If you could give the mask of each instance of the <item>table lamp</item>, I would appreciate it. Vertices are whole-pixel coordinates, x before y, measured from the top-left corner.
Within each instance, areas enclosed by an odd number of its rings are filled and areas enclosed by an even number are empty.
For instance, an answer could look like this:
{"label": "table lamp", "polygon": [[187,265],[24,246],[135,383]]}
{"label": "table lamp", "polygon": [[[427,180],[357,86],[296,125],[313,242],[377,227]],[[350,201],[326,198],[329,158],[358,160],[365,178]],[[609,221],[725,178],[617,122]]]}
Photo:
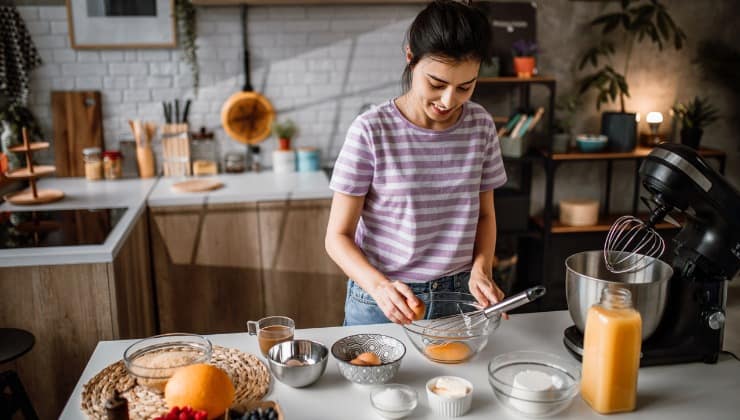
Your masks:
{"label": "table lamp", "polygon": [[663,120],[663,116],[661,112],[651,111],[646,116],[646,121],[650,129],[650,133],[643,133],[641,136],[642,143],[646,146],[654,146],[665,141],[665,138],[659,132],[659,128]]}

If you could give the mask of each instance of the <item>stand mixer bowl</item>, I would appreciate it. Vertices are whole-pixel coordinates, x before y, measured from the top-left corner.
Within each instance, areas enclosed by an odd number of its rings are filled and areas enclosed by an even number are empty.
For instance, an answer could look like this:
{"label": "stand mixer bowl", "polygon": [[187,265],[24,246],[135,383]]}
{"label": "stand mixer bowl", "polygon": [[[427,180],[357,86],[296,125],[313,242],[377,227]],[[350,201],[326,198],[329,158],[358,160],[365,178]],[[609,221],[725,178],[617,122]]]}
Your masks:
{"label": "stand mixer bowl", "polygon": [[614,286],[625,288],[631,292],[633,306],[640,313],[642,320],[642,337],[643,341],[652,335],[659,324],[664,312],[668,291],[668,280],[673,276],[673,270],[670,265],[660,260],[655,260],[644,269],[627,273],[613,273],[606,267],[603,250],[594,250],[573,254],[566,259],[566,298],[569,312],[578,330],[583,333],[585,329],[586,318],[588,309],[594,304],[598,303],[603,289]]}

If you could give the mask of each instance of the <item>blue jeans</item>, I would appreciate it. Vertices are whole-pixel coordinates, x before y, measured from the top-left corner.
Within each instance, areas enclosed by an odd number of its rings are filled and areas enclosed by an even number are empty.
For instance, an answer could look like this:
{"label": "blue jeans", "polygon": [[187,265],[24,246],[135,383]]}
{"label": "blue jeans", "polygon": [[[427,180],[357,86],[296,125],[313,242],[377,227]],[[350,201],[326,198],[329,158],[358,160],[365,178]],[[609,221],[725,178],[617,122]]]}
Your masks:
{"label": "blue jeans", "polygon": [[[390,322],[371,296],[350,278],[347,283],[347,292],[345,304],[345,317],[343,326],[374,324]],[[470,272],[463,272],[423,283],[406,283],[417,297],[426,303],[427,309],[424,319],[432,319],[455,312],[454,308],[449,310],[441,305],[430,305],[431,292],[453,292],[470,293],[468,284],[470,277]],[[431,312],[429,308],[434,308]]]}

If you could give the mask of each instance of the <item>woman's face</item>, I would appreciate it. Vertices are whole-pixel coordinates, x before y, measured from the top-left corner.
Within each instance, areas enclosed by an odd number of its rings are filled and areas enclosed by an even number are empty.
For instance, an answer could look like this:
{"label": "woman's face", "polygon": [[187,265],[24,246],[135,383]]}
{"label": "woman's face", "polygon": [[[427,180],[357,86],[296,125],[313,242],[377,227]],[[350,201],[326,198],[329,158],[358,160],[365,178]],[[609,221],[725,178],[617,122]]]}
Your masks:
{"label": "woman's face", "polygon": [[462,109],[462,104],[469,100],[472,95],[476,82],[481,62],[473,59],[454,61],[438,57],[425,56],[413,67],[411,88],[409,92],[409,111],[415,123],[427,128],[436,129],[443,129],[452,125],[457,121]]}

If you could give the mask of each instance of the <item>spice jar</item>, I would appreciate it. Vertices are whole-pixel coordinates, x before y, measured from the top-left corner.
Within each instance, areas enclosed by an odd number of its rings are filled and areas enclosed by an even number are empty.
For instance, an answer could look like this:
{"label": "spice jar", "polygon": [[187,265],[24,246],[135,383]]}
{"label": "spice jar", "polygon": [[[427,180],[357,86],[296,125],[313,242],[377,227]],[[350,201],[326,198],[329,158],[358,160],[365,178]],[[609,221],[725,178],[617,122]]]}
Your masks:
{"label": "spice jar", "polygon": [[107,151],[103,153],[103,171],[105,179],[109,180],[116,179],[120,179],[122,176],[122,154],[118,151]]}
{"label": "spice jar", "polygon": [[200,162],[201,168],[207,168],[207,170],[204,174],[215,174],[217,171],[217,144],[214,138],[214,133],[207,131],[205,127],[201,127],[199,132],[195,132],[190,135],[191,140],[190,144],[191,154],[191,160],[193,163],[193,169],[194,175],[199,175],[196,171],[196,162]]}
{"label": "spice jar", "polygon": [[234,152],[230,152],[225,155],[224,169],[226,173],[243,173],[246,169],[245,157],[242,153]]}
{"label": "spice jar", "polygon": [[102,172],[101,149],[97,147],[91,147],[89,148],[84,148],[82,152],[84,165],[85,178],[89,181],[93,181],[102,179]]}

